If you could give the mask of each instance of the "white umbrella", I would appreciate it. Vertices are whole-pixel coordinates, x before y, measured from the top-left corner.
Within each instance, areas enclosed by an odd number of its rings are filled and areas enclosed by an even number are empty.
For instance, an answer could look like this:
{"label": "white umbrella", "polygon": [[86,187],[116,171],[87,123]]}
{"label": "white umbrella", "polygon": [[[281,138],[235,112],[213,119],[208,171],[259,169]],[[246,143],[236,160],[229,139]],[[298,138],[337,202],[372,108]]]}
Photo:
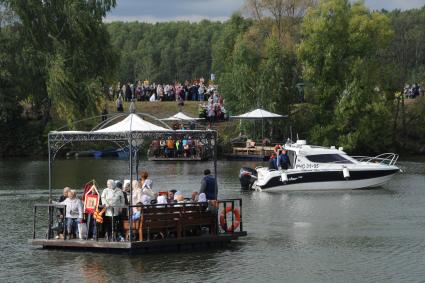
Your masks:
{"label": "white umbrella", "polygon": [[240,119],[261,119],[268,118],[266,119],[273,118],[285,118],[288,116],[286,115],[284,116],[279,114],[273,113],[259,108],[252,111],[239,115],[235,116],[231,116],[231,118]]}
{"label": "white umbrella", "polygon": [[174,115],[167,118],[160,119],[158,120],[165,121],[193,121],[203,119],[201,118],[194,118],[187,115],[182,112],[178,112],[178,113]]}
{"label": "white umbrella", "polygon": [[253,119],[253,120],[257,119],[261,119],[262,121],[262,138],[264,138],[264,122],[263,124],[264,119],[286,118],[287,118],[287,115],[282,115],[270,112],[259,108],[252,111],[239,115],[235,116],[231,116],[231,118],[236,119]]}
{"label": "white umbrella", "polygon": [[135,114],[129,114],[125,119],[108,127],[94,131],[100,133],[106,133],[127,132],[138,131],[142,132],[144,131],[148,132],[157,131],[169,131],[169,129],[164,128],[151,123],[144,120]]}

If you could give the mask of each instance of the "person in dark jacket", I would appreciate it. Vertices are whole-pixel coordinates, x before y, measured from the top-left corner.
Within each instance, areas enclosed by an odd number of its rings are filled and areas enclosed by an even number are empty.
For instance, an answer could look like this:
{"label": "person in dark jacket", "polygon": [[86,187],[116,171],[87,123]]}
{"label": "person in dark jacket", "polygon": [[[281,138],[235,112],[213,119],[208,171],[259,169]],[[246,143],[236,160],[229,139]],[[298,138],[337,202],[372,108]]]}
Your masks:
{"label": "person in dark jacket", "polygon": [[278,163],[279,165],[282,169],[286,170],[291,167],[289,166],[291,165],[290,162],[289,157],[286,150],[282,150],[281,153],[278,158]]}
{"label": "person in dark jacket", "polygon": [[199,194],[204,193],[205,193],[207,200],[216,200],[217,198],[217,184],[215,178],[211,175],[211,171],[207,168],[204,172],[204,176],[201,182],[201,188]]}

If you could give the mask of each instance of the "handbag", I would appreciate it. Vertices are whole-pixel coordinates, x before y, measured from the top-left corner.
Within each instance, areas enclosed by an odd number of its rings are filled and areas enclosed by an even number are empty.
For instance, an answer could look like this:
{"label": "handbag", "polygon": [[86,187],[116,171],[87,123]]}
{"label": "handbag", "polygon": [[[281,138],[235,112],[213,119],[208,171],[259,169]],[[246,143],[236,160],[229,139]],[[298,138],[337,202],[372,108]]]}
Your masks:
{"label": "handbag", "polygon": [[85,239],[87,238],[88,230],[87,232],[87,227],[86,223],[79,223],[78,225],[79,239]]}

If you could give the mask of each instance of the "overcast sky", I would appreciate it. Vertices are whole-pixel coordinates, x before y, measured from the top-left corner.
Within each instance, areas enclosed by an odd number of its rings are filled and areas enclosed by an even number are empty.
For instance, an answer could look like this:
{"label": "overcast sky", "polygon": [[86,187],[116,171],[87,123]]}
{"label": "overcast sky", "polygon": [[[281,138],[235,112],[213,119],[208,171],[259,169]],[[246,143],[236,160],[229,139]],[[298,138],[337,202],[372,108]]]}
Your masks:
{"label": "overcast sky", "polygon": [[[222,21],[228,19],[234,11],[240,10],[245,0],[117,0],[117,7],[106,17],[106,21],[133,21],[152,22],[176,20],[181,20],[198,21],[202,19],[218,20]],[[365,0],[366,5],[373,9],[385,9],[389,10],[396,9],[402,9],[419,8],[425,5],[425,0]]]}

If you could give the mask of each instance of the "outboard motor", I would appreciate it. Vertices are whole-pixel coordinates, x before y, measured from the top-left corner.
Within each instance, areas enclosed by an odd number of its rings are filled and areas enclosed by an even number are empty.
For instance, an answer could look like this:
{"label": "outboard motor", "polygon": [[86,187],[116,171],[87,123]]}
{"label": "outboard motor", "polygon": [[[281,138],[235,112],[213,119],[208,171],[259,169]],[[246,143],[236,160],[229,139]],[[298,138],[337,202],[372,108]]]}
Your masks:
{"label": "outboard motor", "polygon": [[257,179],[257,171],[254,169],[248,167],[244,167],[240,169],[239,180],[240,178],[241,188],[244,190],[250,190],[253,184]]}

